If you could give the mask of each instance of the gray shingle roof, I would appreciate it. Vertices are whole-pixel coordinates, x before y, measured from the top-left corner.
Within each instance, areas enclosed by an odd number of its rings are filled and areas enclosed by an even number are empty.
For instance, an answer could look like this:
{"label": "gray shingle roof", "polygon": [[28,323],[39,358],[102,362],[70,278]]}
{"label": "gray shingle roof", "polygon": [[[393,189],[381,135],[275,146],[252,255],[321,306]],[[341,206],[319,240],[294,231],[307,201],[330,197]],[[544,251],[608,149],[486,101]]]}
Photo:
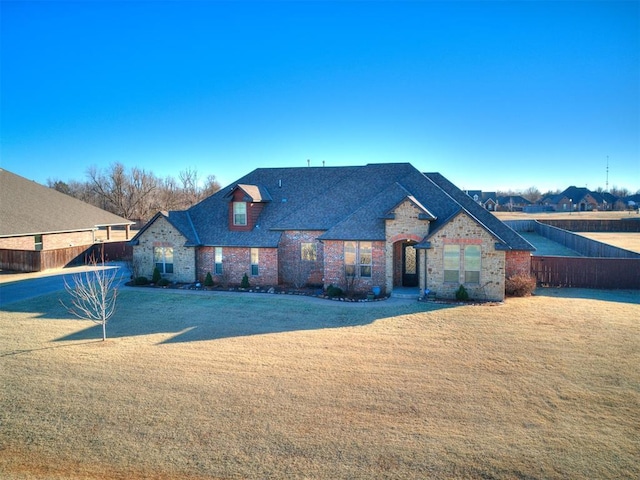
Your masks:
{"label": "gray shingle roof", "polygon": [[[187,237],[187,245],[262,247],[277,247],[283,230],[322,230],[321,240],[385,240],[385,215],[407,198],[422,210],[424,218],[431,220],[431,231],[439,230],[451,217],[464,210],[486,227],[505,248],[532,250],[532,246],[516,233],[439,174],[422,174],[409,163],[396,163],[346,167],[258,168],[184,212],[169,212],[167,219]],[[229,193],[239,186],[259,186],[261,198],[269,198],[271,202],[266,203],[252,231],[230,231],[229,226]]]}
{"label": "gray shingle roof", "polygon": [[133,224],[133,222],[91,205],[67,195],[0,168],[0,236],[4,237],[52,233],[94,230],[98,227]]}

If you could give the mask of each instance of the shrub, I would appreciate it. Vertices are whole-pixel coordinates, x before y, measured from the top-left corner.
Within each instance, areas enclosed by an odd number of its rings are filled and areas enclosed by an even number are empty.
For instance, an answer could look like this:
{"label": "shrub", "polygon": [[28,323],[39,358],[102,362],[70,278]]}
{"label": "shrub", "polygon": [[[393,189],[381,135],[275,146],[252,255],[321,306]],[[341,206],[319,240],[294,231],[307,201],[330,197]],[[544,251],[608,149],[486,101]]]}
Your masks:
{"label": "shrub", "polygon": [[469,300],[469,295],[466,289],[463,285],[460,285],[458,289],[456,290],[455,295],[456,300],[461,301],[465,301]]}
{"label": "shrub", "polygon": [[134,285],[145,285],[149,284],[149,280],[144,276],[139,276],[134,278]]}
{"label": "shrub", "polygon": [[169,280],[165,278],[161,278],[156,284],[161,287],[168,286],[170,282],[169,281]]}
{"label": "shrub", "polygon": [[536,278],[528,274],[520,273],[510,277],[505,280],[505,292],[506,296],[515,297],[519,297],[530,296],[536,288]]}
{"label": "shrub", "polygon": [[153,271],[151,282],[155,284],[156,284],[160,281],[161,277],[161,275],[159,270],[156,266]]}
{"label": "shrub", "polygon": [[248,276],[245,272],[241,281],[240,287],[243,288],[250,288],[250,284],[249,281]]}
{"label": "shrub", "polygon": [[214,284],[212,276],[210,272],[208,272],[204,281],[204,286],[207,287],[212,287]]}
{"label": "shrub", "polygon": [[337,287],[336,287],[331,284],[331,285],[328,286],[326,291],[328,296],[331,298],[343,296],[343,292],[341,288]]}

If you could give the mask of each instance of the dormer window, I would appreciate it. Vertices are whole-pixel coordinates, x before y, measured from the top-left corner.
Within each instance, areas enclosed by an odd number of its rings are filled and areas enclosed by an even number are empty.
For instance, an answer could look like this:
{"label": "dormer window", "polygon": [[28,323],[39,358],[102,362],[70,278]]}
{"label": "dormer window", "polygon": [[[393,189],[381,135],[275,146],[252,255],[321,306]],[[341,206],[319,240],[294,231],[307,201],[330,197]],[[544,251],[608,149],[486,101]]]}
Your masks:
{"label": "dormer window", "polygon": [[247,226],[247,206],[246,202],[233,202],[233,222],[234,226]]}

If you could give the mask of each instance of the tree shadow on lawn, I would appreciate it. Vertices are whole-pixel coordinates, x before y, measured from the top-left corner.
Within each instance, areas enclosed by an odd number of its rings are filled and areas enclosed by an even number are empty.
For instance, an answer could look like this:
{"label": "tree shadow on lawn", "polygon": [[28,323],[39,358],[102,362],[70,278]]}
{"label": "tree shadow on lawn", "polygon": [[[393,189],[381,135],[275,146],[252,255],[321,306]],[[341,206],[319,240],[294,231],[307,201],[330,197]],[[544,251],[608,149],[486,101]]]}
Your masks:
{"label": "tree shadow on lawn", "polygon": [[610,302],[619,303],[640,304],[640,290],[605,290],[581,288],[542,287],[537,287],[534,293],[537,297],[566,298],[587,299]]}
{"label": "tree shadow on lawn", "polygon": [[[455,305],[409,301],[398,302],[391,300],[369,303],[345,303],[307,297],[242,293],[222,295],[210,292],[203,295],[193,295],[163,291],[153,293],[125,291],[119,295],[117,311],[107,324],[107,339],[149,335],[164,335],[169,336],[157,343],[164,344],[212,340],[227,338],[297,331],[360,326],[370,324],[377,320],[401,315],[456,307]],[[69,320],[75,318],[62,307],[58,299],[48,301],[50,308],[45,307],[46,303],[39,305],[39,318]],[[100,339],[102,335],[101,326],[97,324],[55,339],[54,342]],[[21,301],[13,311],[33,311]]]}

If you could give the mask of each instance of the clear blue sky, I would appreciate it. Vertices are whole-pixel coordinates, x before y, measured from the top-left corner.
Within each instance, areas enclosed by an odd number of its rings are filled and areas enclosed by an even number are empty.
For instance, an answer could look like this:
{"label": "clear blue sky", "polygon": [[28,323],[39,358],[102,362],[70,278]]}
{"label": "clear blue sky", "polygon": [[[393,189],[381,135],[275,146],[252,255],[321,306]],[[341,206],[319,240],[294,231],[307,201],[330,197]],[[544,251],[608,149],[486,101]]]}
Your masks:
{"label": "clear blue sky", "polygon": [[195,167],[202,178],[213,173],[224,186],[257,167],[315,166],[359,165],[382,162],[410,162],[423,171],[438,171],[463,189],[563,189],[571,185],[605,188],[607,156],[609,160],[609,185],[640,190],[640,2],[280,2],[52,2],[1,1],[1,167],[44,184],[48,180],[86,180],[86,169],[92,165],[102,169],[114,162],[146,169],[162,177]]}

